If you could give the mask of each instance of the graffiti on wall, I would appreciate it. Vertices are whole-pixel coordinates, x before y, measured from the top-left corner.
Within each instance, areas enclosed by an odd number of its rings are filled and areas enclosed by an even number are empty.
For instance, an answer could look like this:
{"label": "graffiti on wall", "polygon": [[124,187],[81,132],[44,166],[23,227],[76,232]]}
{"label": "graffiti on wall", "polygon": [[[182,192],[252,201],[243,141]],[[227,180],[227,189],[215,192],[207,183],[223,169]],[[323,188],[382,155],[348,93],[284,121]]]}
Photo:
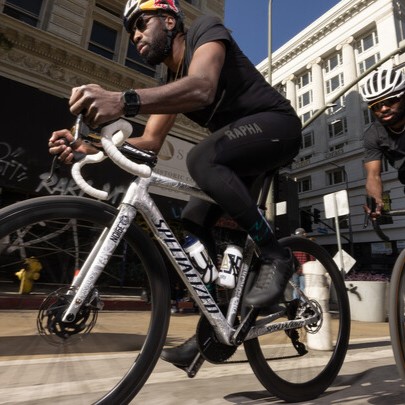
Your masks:
{"label": "graffiti on wall", "polygon": [[13,149],[11,145],[5,142],[0,142],[0,176],[9,181],[17,182],[21,182],[28,179],[28,170],[27,166],[23,163],[22,158],[25,152],[25,151],[22,147],[18,147]]}

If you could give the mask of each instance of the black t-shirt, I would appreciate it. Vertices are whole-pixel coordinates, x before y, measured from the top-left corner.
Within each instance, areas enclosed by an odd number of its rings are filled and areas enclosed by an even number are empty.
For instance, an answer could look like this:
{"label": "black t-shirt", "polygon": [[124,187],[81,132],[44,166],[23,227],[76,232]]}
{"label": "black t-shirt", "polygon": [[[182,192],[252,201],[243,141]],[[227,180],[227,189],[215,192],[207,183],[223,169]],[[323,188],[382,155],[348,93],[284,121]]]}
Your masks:
{"label": "black t-shirt", "polygon": [[398,179],[405,185],[405,132],[398,135],[390,133],[383,125],[378,122],[374,122],[367,127],[365,131],[364,141],[365,153],[365,157],[364,159],[365,163],[376,160],[380,160],[384,157],[387,159],[391,166],[398,170]]}
{"label": "black t-shirt", "polygon": [[208,16],[201,16],[195,20],[186,34],[186,46],[183,70],[182,74],[186,76],[193,55],[196,49],[207,42],[222,41],[226,47],[226,56],[219,80],[217,92],[214,102],[209,106],[201,110],[185,113],[187,117],[202,126],[214,131],[242,117],[265,111],[275,111],[285,114],[296,116],[295,111],[284,97],[268,84],[262,75],[242,52],[219,18]]}

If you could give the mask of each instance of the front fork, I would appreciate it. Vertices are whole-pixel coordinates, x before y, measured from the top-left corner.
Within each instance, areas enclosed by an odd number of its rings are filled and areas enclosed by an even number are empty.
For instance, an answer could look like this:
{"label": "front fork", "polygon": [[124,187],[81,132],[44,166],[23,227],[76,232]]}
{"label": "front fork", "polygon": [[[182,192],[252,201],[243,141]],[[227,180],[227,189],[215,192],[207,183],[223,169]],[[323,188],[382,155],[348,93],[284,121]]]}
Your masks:
{"label": "front fork", "polygon": [[75,321],[78,312],[88,296],[93,289],[98,279],[132,222],[135,217],[137,212],[135,208],[127,204],[122,204],[119,209],[119,212],[114,222],[110,228],[105,228],[99,238],[82,267],[79,273],[74,279],[71,287],[70,294],[74,295],[70,304],[63,316],[62,321],[67,323]]}

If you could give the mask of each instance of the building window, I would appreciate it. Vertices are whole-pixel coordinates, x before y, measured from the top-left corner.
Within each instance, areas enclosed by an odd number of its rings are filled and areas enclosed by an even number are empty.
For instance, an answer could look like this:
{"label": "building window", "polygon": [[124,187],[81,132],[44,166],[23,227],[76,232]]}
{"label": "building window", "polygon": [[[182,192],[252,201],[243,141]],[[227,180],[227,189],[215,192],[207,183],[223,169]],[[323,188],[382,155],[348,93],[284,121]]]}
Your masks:
{"label": "building window", "polygon": [[342,168],[333,170],[327,172],[328,185],[333,185],[340,184],[345,182],[345,170],[343,166]]}
{"label": "building window", "polygon": [[357,44],[357,50],[359,54],[360,54],[370,49],[375,46],[378,42],[378,36],[376,31],[373,31],[373,32],[367,35],[360,39],[359,40]]}
{"label": "building window", "polygon": [[302,149],[308,148],[313,146],[314,142],[314,135],[312,131],[311,132],[303,134],[302,137]]}
{"label": "building window", "polygon": [[141,57],[138,53],[134,44],[130,41],[129,41],[126,58],[125,62],[125,66],[149,76],[154,77],[156,72],[155,67],[147,64]]}
{"label": "building window", "polygon": [[312,82],[312,74],[310,71],[306,73],[298,78],[298,88],[300,88],[304,87],[310,83]]}
{"label": "building window", "polygon": [[299,108],[301,108],[311,103],[312,101],[312,90],[309,91],[299,96],[298,100],[299,102]]}
{"label": "building window", "polygon": [[298,189],[298,193],[300,193],[313,190],[312,189],[312,184],[311,177],[309,176],[298,180],[297,183]]}
{"label": "building window", "polygon": [[375,65],[380,59],[380,53],[377,53],[367,58],[359,63],[359,70],[360,74],[364,73],[365,71]]}
{"label": "building window", "polygon": [[305,122],[311,118],[313,114],[313,110],[309,111],[305,113],[300,116],[301,122]]}
{"label": "building window", "polygon": [[88,47],[89,50],[111,60],[114,60],[116,44],[118,34],[116,30],[101,23],[97,21],[93,21],[92,31]]}
{"label": "building window", "polygon": [[343,73],[341,73],[337,75],[326,81],[326,90],[327,94],[331,93],[339,88],[344,86],[344,82]]}
{"label": "building window", "polygon": [[43,0],[6,0],[4,6],[3,13],[26,23],[34,27],[38,26],[40,12],[42,6]]}
{"label": "building window", "polygon": [[327,60],[325,64],[325,69],[327,73],[333,70],[339,66],[342,65],[342,57],[341,53],[337,53]]}
{"label": "building window", "polygon": [[343,119],[337,119],[329,123],[328,122],[328,126],[329,138],[334,138],[342,135],[347,132],[347,123],[346,118],[341,118]]}

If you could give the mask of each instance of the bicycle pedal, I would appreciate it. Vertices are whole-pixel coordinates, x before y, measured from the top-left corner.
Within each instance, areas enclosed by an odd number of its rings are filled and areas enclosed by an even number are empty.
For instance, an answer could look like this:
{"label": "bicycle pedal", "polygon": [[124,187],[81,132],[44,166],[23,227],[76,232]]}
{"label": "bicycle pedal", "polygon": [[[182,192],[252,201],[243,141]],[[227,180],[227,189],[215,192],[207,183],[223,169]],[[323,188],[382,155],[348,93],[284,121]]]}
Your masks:
{"label": "bicycle pedal", "polygon": [[188,367],[179,367],[181,368],[185,371],[188,377],[191,378],[195,377],[195,376],[201,367],[205,360],[201,353],[198,353],[192,362]]}

